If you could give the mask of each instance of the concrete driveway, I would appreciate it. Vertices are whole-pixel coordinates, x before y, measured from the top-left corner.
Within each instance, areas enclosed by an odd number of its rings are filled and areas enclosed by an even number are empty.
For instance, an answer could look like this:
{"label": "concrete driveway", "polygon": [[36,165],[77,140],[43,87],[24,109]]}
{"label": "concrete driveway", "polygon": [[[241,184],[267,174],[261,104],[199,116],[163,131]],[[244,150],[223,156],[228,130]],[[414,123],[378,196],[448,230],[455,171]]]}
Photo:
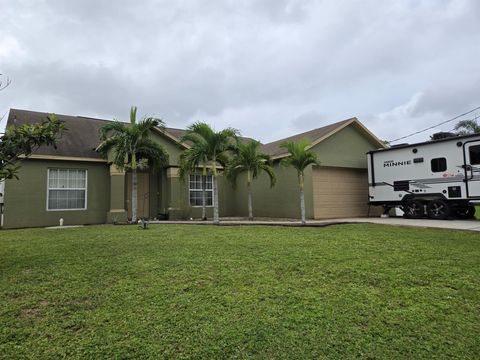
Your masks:
{"label": "concrete driveway", "polygon": [[438,228],[460,230],[480,231],[480,220],[441,220],[419,219],[406,219],[402,217],[391,217],[389,218],[361,218],[339,219],[334,220],[336,221],[350,223],[368,223],[390,225],[396,225],[418,227]]}

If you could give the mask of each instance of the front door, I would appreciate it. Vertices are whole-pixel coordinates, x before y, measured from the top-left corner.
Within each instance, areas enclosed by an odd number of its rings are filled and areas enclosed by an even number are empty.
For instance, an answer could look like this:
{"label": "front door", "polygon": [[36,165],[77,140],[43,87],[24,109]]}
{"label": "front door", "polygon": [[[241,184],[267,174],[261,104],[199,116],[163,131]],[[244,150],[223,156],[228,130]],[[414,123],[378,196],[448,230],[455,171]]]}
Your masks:
{"label": "front door", "polygon": [[469,198],[480,198],[480,141],[472,141],[465,144],[466,173],[467,193]]}
{"label": "front door", "polygon": [[[137,218],[149,218],[149,173],[137,173]],[[132,216],[132,177],[131,173],[127,173],[127,198],[128,200],[127,205],[128,217],[131,218]]]}

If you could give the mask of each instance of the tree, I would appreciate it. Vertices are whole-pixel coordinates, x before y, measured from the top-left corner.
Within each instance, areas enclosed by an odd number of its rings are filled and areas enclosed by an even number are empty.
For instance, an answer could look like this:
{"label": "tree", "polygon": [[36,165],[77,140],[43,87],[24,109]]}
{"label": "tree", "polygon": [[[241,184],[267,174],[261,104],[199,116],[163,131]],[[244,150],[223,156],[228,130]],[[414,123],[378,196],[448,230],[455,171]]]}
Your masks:
{"label": "tree", "polygon": [[226,169],[226,174],[235,187],[237,177],[241,172],[246,172],[246,179],[248,198],[248,208],[249,220],[253,220],[252,192],[251,187],[252,181],[257,178],[262,171],[266,173],[270,180],[270,186],[273,187],[275,185],[276,179],[270,156],[259,152],[259,148],[261,143],[255,140],[252,140],[248,142],[237,141],[236,147],[233,150],[234,157],[229,162]]}
{"label": "tree", "polygon": [[148,117],[137,123],[136,117],[137,107],[132,106],[130,112],[130,124],[117,121],[108,123],[100,128],[100,135],[101,143],[97,149],[106,156],[110,151],[113,157],[112,163],[121,170],[130,170],[132,181],[132,222],[137,223],[137,170],[142,170],[151,166],[157,169],[168,164],[168,154],[161,145],[154,141],[150,136],[151,131],[155,129],[164,130],[165,126],[164,122],[160,119]]}
{"label": "tree", "polygon": [[281,144],[280,147],[286,149],[289,153],[288,157],[287,157],[282,160],[282,164],[286,166],[291,166],[297,170],[300,193],[301,221],[303,226],[305,223],[305,210],[304,187],[304,170],[310,165],[318,165],[319,163],[316,153],[306,150],[311,144],[311,140],[305,139],[298,142],[289,141]]}
{"label": "tree", "polygon": [[475,134],[480,134],[480,125],[476,120],[472,119],[468,119],[466,120],[462,120],[460,121],[456,124],[454,129],[456,130],[458,134],[462,135]]}
{"label": "tree", "polygon": [[3,81],[2,78],[4,75],[5,74],[0,73],[0,91],[3,90],[11,84],[11,79],[7,76],[6,76]]}
{"label": "tree", "polygon": [[[180,179],[184,181],[187,175],[195,174],[199,167],[202,166],[202,220],[207,220],[206,211],[206,181],[208,173],[207,171],[208,151],[208,145],[204,142],[196,142],[188,149],[183,152],[180,156],[180,172],[179,170]],[[182,138],[182,141],[186,141],[186,140]]]}
{"label": "tree", "polygon": [[218,188],[218,180],[217,163],[225,167],[228,160],[227,154],[232,148],[232,140],[236,139],[239,134],[238,130],[231,128],[227,128],[220,131],[216,132],[206,123],[202,122],[196,122],[188,127],[186,132],[182,139],[184,141],[192,143],[192,147],[200,149],[204,152],[205,160],[211,162],[213,182],[213,190],[214,224],[219,224]]}
{"label": "tree", "polygon": [[[7,76],[6,75],[4,79],[1,78],[4,77],[4,74],[0,73],[0,91],[1,91],[8,87],[11,83],[11,79]],[[0,124],[2,120],[5,114],[0,116]]]}
{"label": "tree", "polygon": [[55,115],[49,114],[42,123],[32,124],[24,124],[20,126],[8,126],[4,134],[0,139],[0,181],[7,179],[18,178],[17,174],[20,168],[20,161],[30,156],[41,146],[52,146],[56,148],[56,143],[65,129],[64,123],[57,119]]}

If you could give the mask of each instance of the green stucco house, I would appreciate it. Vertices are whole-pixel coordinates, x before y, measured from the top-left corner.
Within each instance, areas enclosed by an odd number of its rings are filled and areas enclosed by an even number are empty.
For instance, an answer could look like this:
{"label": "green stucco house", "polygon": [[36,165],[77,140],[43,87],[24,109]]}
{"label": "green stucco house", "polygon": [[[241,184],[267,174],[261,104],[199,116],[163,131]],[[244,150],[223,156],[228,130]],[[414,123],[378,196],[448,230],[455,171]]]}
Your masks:
{"label": "green stucco house", "polygon": [[[18,180],[7,180],[3,185],[3,195],[0,199],[1,227],[6,228],[37,227],[58,225],[60,217],[66,225],[108,223],[127,220],[130,215],[130,175],[120,171],[95,151],[99,143],[99,129],[107,120],[75,116],[58,115],[68,129],[58,143],[57,149],[50,147],[41,148],[28,159],[23,161]],[[369,131],[356,118],[352,118],[264,145],[262,150],[273,157],[277,174],[277,185],[270,189],[267,177],[261,176],[253,185],[253,207],[255,217],[298,218],[300,213],[296,170],[282,167],[279,161],[287,155],[279,146],[282,141],[309,138],[312,142],[311,150],[317,153],[321,162],[320,166],[310,166],[306,172],[305,183],[306,217],[312,219],[367,216],[368,210],[368,190],[366,153],[385,145]],[[184,181],[180,180],[178,173],[179,154],[189,146],[179,141],[185,130],[169,128],[164,132],[157,131],[151,134],[169,153],[170,160],[168,166],[158,171],[148,171],[138,174],[138,217],[180,219],[200,218],[201,214],[201,182],[199,176],[192,175]],[[219,199],[220,217],[246,217],[248,212],[245,182],[240,178],[235,189],[220,175],[219,184]],[[41,122],[46,118],[47,113],[10,109],[7,126]],[[208,216],[212,216],[212,201],[211,178],[207,184]]]}

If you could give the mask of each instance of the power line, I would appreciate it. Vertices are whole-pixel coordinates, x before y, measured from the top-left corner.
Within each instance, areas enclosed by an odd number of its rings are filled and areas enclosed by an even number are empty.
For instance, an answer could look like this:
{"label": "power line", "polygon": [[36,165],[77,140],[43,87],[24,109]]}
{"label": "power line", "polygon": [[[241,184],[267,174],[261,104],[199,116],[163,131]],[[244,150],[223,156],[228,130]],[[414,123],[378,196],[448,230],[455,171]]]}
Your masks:
{"label": "power line", "polygon": [[419,134],[437,127],[457,119],[473,112],[480,109],[480,106],[477,107],[469,111],[442,122],[424,129],[422,130],[417,131],[408,135],[400,137],[396,139],[387,141],[390,143],[410,137]]}

